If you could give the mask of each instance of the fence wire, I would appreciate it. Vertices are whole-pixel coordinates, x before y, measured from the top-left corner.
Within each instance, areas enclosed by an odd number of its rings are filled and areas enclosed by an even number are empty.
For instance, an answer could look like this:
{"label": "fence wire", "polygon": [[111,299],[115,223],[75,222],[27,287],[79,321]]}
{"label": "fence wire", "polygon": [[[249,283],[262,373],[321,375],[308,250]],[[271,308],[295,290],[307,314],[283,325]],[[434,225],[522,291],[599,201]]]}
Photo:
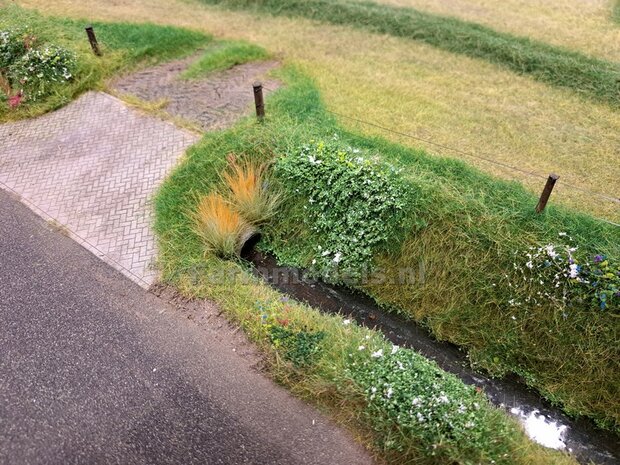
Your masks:
{"label": "fence wire", "polygon": [[[350,120],[362,124],[377,128],[387,132],[418,141],[466,156],[476,159],[517,172],[530,177],[534,177],[547,180],[548,176],[532,171],[527,170],[490,158],[489,155],[483,156],[469,152],[424,138],[396,130],[371,122],[330,110],[325,109],[327,112],[336,116]],[[615,203],[620,205],[620,198],[597,192],[578,186],[564,182],[563,181],[561,185],[577,191],[582,192],[609,202]],[[611,221],[600,217],[594,217],[596,220],[610,224],[620,228],[620,224]]]}

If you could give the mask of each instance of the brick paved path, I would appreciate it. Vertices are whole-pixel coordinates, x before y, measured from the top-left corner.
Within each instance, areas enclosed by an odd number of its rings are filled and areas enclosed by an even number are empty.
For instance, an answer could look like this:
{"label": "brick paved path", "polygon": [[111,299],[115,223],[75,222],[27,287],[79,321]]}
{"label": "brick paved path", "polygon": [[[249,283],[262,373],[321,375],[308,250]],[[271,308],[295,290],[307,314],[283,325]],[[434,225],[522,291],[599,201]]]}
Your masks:
{"label": "brick paved path", "polygon": [[198,136],[179,129],[171,124],[127,108],[122,102],[106,94],[89,92],[63,109],[35,119],[0,125],[0,187],[15,193],[32,209],[46,219],[54,222],[82,245],[144,287],[153,283],[157,274],[152,264],[156,256],[154,236],[150,228],[153,216],[150,201],[156,189],[189,145],[197,141]]}
{"label": "brick paved path", "polygon": [[206,131],[229,127],[247,112],[248,106],[254,99],[252,85],[257,79],[263,83],[265,96],[280,86],[280,82],[265,76],[280,64],[276,61],[252,62],[236,66],[230,69],[215,73],[200,79],[182,79],[181,74],[197,57],[193,56],[183,59],[165,63],[144,69],[118,79],[112,83],[112,87],[121,94],[130,94],[151,102],[166,100],[165,111],[171,114],[199,124]]}

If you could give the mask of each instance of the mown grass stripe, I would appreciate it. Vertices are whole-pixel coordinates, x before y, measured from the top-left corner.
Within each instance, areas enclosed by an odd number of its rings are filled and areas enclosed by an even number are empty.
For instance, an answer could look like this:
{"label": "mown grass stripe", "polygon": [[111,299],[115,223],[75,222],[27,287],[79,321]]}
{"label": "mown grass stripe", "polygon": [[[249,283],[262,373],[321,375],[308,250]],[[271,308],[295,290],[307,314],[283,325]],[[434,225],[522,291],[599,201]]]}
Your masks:
{"label": "mown grass stripe", "polygon": [[320,0],[201,0],[205,3],[219,5],[233,9],[248,9],[277,15],[301,17],[339,25],[347,25],[380,33],[417,40],[448,51],[486,60],[498,64],[518,73],[531,76],[540,81],[559,87],[568,88],[585,97],[617,107],[620,106],[620,65],[526,38],[496,31],[481,25],[453,18],[436,15],[412,9],[372,3]]}

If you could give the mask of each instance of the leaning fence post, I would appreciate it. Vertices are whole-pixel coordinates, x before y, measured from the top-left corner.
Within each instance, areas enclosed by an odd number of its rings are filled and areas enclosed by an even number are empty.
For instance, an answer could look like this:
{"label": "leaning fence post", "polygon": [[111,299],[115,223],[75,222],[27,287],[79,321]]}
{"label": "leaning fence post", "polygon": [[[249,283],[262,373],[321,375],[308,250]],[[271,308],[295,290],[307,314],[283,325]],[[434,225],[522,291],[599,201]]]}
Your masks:
{"label": "leaning fence post", "polygon": [[90,44],[94,54],[98,56],[101,56],[101,52],[99,48],[95,33],[93,28],[91,24],[85,28],[88,38]]}
{"label": "leaning fence post", "polygon": [[255,82],[253,85],[255,105],[257,118],[261,121],[264,119],[265,114],[263,94],[262,88],[262,84],[259,82]]}
{"label": "leaning fence post", "polygon": [[547,180],[544,188],[542,192],[538,203],[536,207],[536,212],[541,213],[545,208],[551,194],[556,183],[559,178],[560,177],[554,174],[550,174]]}

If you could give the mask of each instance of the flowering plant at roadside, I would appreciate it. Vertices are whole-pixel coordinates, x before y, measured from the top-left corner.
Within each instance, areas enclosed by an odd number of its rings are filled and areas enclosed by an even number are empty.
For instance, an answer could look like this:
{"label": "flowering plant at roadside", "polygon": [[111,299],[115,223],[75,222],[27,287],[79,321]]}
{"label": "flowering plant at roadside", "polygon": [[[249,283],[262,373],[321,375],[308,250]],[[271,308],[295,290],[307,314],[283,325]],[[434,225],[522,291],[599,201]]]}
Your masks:
{"label": "flowering plant at roadside", "polygon": [[304,200],[304,220],[316,237],[316,249],[311,261],[311,267],[316,274],[332,282],[340,281],[339,275],[349,278],[357,278],[370,266],[373,255],[377,248],[387,243],[403,225],[407,201],[412,189],[399,177],[399,171],[390,166],[361,156],[360,151],[349,147],[343,148],[335,141],[319,142],[307,144],[279,159],[274,170],[294,196],[301,196]]}
{"label": "flowering plant at roadside", "polygon": [[18,86],[31,102],[49,94],[54,85],[69,82],[73,76],[73,70],[76,65],[76,58],[74,53],[55,45],[47,45],[31,49],[10,65],[8,74],[13,86]]}
{"label": "flowering plant at roadside", "polygon": [[8,30],[0,30],[0,72],[5,72],[12,63],[19,57],[24,55],[35,39],[32,35],[28,34],[27,30],[15,29]]}
{"label": "flowering plant at roadside", "polygon": [[513,306],[526,304],[538,306],[551,302],[564,310],[579,308],[586,309],[596,309],[613,312],[620,312],[620,264],[615,263],[602,254],[589,255],[581,254],[578,246],[574,244],[568,234],[562,233],[563,243],[533,247],[518,256],[513,266],[515,270],[521,278],[508,283],[514,294],[508,303]]}
{"label": "flowering plant at roadside", "polygon": [[65,84],[71,80],[77,64],[76,57],[74,53],[62,47],[52,44],[41,44],[37,38],[26,30],[6,30],[0,32],[0,80],[2,84],[3,100],[8,104],[9,108],[16,108],[25,101],[33,102],[49,95],[55,86]]}
{"label": "flowering plant at roadside", "polygon": [[[385,417],[385,428],[391,428],[394,423],[422,440],[425,455],[441,457],[450,455],[450,451],[471,449],[472,453],[477,450],[488,449],[488,443],[499,431],[491,431],[493,427],[487,417],[492,409],[486,398],[473,387],[466,385],[454,375],[445,372],[414,351],[397,347],[375,349],[361,345],[356,352],[350,354],[349,376],[362,388],[368,404],[368,413],[376,418]],[[507,462],[503,450],[498,450],[496,457],[488,457],[498,463]]]}

